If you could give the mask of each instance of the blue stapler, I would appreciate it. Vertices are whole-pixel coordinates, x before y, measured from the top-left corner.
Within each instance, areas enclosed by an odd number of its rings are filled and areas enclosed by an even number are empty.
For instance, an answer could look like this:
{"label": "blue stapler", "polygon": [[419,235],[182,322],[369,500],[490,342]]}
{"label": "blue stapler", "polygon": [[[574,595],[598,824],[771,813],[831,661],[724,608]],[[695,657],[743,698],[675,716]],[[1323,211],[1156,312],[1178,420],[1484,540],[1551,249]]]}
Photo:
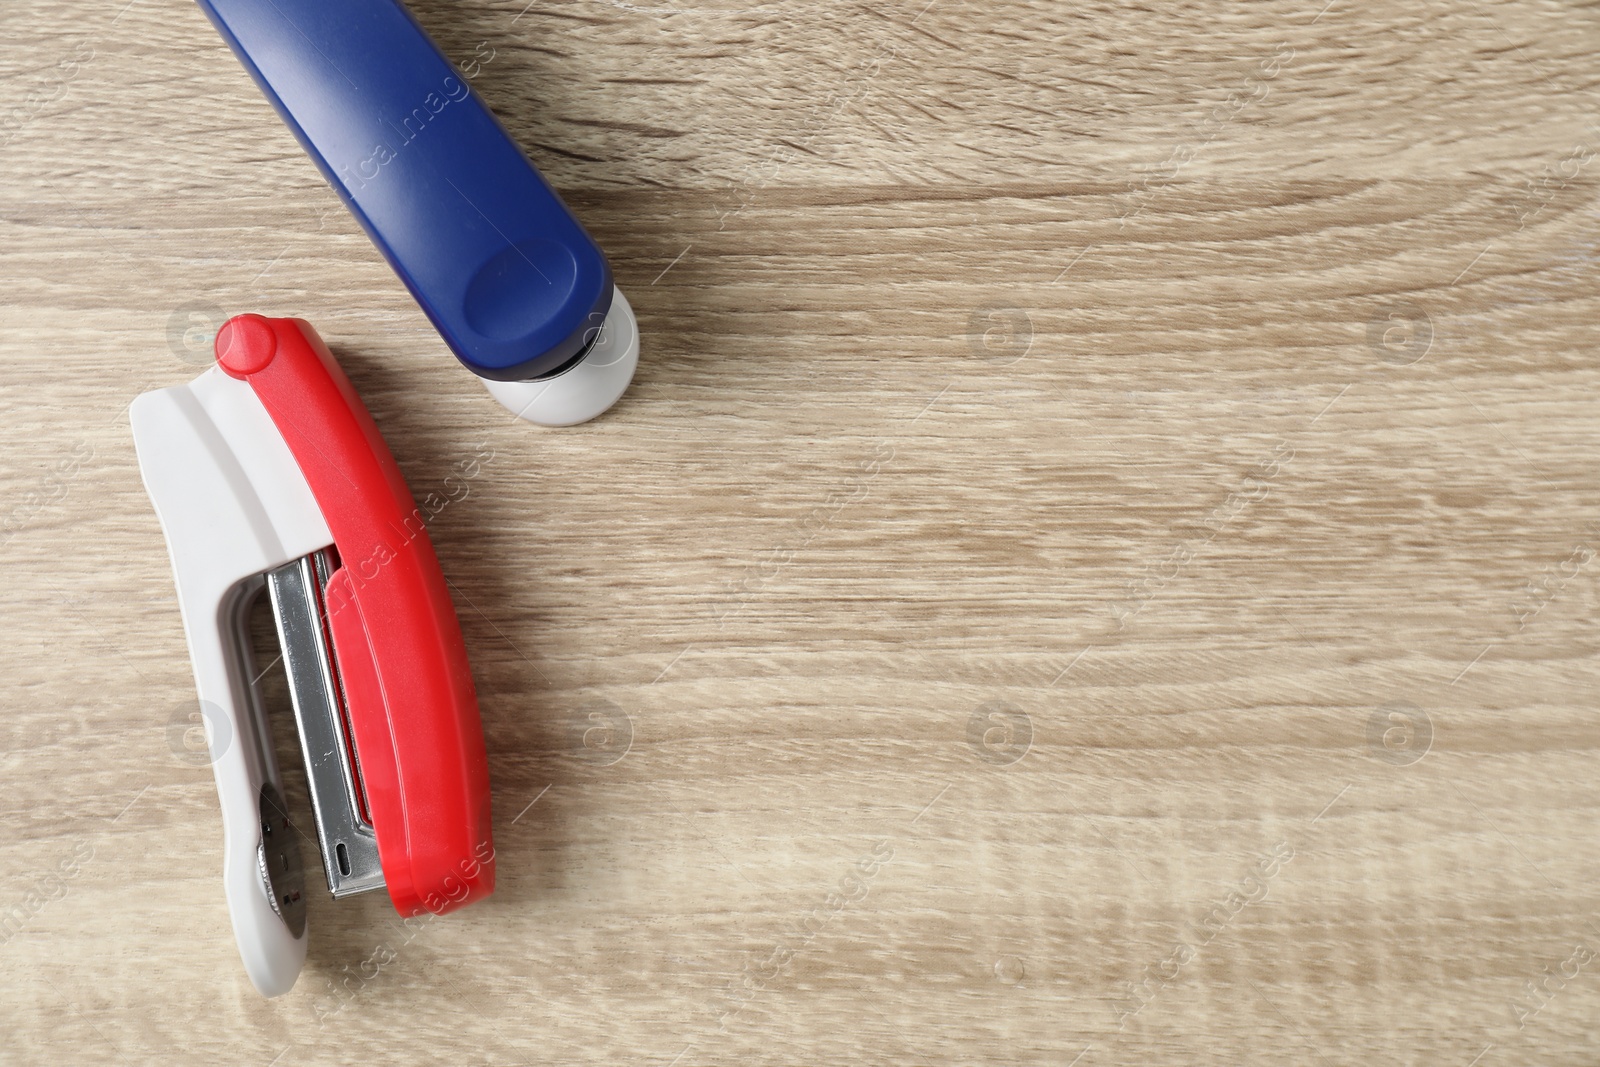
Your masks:
{"label": "blue stapler", "polygon": [[502,404],[526,420],[545,425],[572,425],[600,415],[622,395],[638,363],[638,330],[630,305],[616,288],[605,256],[476,94],[398,0],[197,0],[203,9],[424,310],[449,347]]}

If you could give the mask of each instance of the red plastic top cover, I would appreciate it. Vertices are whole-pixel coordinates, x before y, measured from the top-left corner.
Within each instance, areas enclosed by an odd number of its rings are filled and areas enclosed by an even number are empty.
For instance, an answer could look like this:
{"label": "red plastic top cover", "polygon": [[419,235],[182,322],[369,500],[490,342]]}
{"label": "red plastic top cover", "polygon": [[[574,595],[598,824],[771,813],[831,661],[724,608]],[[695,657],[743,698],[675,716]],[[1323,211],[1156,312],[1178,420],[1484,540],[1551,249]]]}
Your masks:
{"label": "red plastic top cover", "polygon": [[389,895],[399,914],[443,913],[492,893],[495,878],[487,760],[476,696],[458,620],[422,517],[378,428],[331,353],[308,322],[242,314],[224,324],[214,347],[224,372],[249,384],[292,453],[330,529],[341,561],[324,594],[365,796]]}

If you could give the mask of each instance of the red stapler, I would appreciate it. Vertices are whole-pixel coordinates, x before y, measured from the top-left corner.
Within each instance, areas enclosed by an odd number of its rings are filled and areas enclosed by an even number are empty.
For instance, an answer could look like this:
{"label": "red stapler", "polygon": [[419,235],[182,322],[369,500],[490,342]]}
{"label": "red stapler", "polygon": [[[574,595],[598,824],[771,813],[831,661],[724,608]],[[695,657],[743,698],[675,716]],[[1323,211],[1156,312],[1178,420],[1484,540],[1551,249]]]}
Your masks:
{"label": "red stapler", "polygon": [[384,887],[401,915],[448,911],[493,892],[494,866],[486,750],[466,652],[448,590],[419,511],[376,425],[326,346],[305,321],[246,315],[231,319],[216,335],[217,364],[190,384],[142,394],[130,409],[141,473],[166,535],[223,813],[225,888],[236,936],[250,980],[267,997],[292,987],[306,954],[305,887],[296,834],[287,814],[250,648],[247,612],[262,592],[270,597],[304,756],[317,838],[330,891],[336,898]]}

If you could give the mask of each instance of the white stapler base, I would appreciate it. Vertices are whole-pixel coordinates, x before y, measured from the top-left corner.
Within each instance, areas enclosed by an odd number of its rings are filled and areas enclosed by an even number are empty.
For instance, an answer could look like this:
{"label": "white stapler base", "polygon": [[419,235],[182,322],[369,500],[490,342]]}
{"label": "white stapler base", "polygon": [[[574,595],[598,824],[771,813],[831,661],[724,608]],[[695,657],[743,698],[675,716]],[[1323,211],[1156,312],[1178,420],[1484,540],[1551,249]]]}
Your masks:
{"label": "white stapler base", "polygon": [[282,794],[270,738],[251,712],[250,679],[241,678],[230,638],[241,593],[258,574],[332,544],[332,536],[292,455],[248,385],[214,367],[189,384],[148,393],[133,401],[131,420],[142,475],[166,535],[200,701],[213,706],[231,729],[220,753],[211,749],[224,824],[224,884],[236,938],[251,983],[265,996],[277,996],[291,989],[307,955],[304,927],[296,935],[280,915],[262,871],[261,790],[269,782]]}

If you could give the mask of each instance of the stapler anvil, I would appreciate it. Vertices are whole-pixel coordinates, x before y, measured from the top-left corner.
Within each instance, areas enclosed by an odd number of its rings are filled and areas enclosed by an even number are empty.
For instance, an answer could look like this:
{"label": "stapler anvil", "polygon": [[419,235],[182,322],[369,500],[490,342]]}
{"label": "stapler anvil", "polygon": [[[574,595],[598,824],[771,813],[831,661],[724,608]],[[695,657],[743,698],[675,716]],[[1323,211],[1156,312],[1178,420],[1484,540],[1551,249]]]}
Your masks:
{"label": "stapler anvil", "polygon": [[212,760],[224,821],[224,883],[236,937],[250,980],[267,997],[290,990],[306,958],[306,894],[296,829],[289,820],[250,648],[248,610],[263,592],[270,598],[304,757],[314,820],[328,885],[335,898],[385,887],[401,916],[448,911],[493,892],[494,870],[487,763],[477,703],[459,623],[420,512],[370,414],[314,329],[302,320],[243,315],[227,322],[216,337],[217,364],[191,383],[143,394],[132,404],[131,419],[141,473],[166,535],[202,711],[214,735],[232,738]]}

